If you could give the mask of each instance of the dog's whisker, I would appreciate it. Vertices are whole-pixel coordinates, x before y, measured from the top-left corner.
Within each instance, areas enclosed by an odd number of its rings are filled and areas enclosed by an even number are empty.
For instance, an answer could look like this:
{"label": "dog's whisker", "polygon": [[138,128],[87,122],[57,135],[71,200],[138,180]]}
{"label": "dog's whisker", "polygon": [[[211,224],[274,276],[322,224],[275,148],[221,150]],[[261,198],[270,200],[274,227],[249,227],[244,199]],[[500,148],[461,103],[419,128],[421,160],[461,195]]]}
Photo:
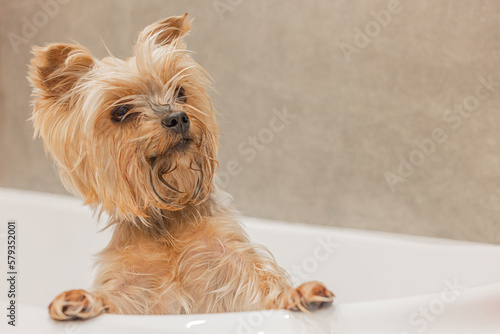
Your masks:
{"label": "dog's whisker", "polygon": [[169,189],[175,192],[180,194],[185,192],[183,192],[175,188],[169,184],[165,180],[161,174],[159,174],[158,177],[161,182]]}
{"label": "dog's whisker", "polygon": [[183,208],[183,206],[181,205],[177,205],[167,201],[161,197],[159,193],[157,191],[154,185],[154,183],[152,173],[152,169],[150,172],[150,184],[153,191],[159,200],[165,204],[166,204],[171,207],[178,208]]}
{"label": "dog's whisker", "polygon": [[209,115],[203,112],[197,108],[191,105],[187,104],[186,107],[189,109],[196,111],[196,112],[205,116],[209,116]]}

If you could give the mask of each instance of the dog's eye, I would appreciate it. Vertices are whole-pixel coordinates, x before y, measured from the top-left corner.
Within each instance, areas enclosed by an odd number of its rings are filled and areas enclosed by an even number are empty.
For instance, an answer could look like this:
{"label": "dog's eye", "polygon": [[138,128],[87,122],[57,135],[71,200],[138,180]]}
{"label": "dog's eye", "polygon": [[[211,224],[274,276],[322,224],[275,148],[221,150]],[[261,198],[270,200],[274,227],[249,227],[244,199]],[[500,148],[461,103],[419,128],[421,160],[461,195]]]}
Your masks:
{"label": "dog's eye", "polygon": [[119,106],[118,106],[113,109],[111,117],[114,122],[121,122],[125,120],[130,114],[128,114],[129,112],[132,108],[132,106],[128,105],[121,105]]}
{"label": "dog's eye", "polygon": [[186,103],[187,97],[186,99],[185,91],[183,87],[179,87],[177,90],[177,94],[176,98],[177,102],[182,103]]}

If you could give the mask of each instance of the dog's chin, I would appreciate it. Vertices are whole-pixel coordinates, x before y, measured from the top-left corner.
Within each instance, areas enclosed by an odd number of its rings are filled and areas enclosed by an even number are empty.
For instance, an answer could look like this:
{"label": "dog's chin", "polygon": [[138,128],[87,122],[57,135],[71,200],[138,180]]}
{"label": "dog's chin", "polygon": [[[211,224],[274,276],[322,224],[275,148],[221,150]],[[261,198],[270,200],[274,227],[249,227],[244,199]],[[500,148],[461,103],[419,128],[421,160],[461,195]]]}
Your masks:
{"label": "dog's chin", "polygon": [[193,141],[191,138],[187,137],[186,138],[182,138],[168,151],[173,152],[181,153],[186,151],[193,145]]}
{"label": "dog's chin", "polygon": [[194,142],[192,138],[186,137],[181,138],[166,150],[147,157],[147,161],[150,167],[154,167],[157,163],[161,162],[170,161],[172,162],[176,160],[183,160],[187,159],[190,155],[189,153],[194,146]]}
{"label": "dog's chin", "polygon": [[196,143],[190,138],[181,138],[164,153],[150,158],[149,185],[156,196],[155,200],[161,205],[166,205],[166,209],[175,211],[184,208],[187,204],[200,203],[205,200],[209,190],[206,182],[205,170],[199,156]]}

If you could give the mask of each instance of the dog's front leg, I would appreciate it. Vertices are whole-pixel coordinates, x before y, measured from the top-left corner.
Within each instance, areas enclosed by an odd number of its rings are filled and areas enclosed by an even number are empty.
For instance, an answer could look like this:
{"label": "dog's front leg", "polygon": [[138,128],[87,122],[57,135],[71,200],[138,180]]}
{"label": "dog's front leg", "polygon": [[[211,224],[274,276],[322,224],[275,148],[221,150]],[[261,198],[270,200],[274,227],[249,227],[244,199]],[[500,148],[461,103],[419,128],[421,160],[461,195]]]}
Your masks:
{"label": "dog's front leg", "polygon": [[[264,309],[285,309],[295,311],[309,312],[328,307],[333,303],[334,298],[334,294],[326,288],[325,284],[315,281],[306,282],[297,287],[293,287],[282,280],[273,279],[278,271],[271,271],[264,275],[260,276],[260,287],[264,296]],[[268,284],[274,281],[274,284]]]}
{"label": "dog's front leg", "polygon": [[[262,249],[260,246],[254,245],[255,250],[245,253],[245,265],[241,277],[249,278],[248,286],[258,287],[260,297],[263,302],[260,306],[266,309],[283,309],[306,312],[321,309],[330,306],[333,302],[334,294],[326,288],[325,284],[315,281],[306,282],[297,287],[292,287],[284,271],[266,251],[257,252],[256,249]],[[242,257],[240,253],[230,258],[237,259]],[[248,308],[245,310],[252,310],[252,308]]]}
{"label": "dog's front leg", "polygon": [[325,287],[322,283],[315,281],[311,281],[303,284],[296,288],[289,288],[283,296],[281,308],[296,311],[301,311],[305,312],[318,310],[330,306],[333,302],[334,294]]}
{"label": "dog's front leg", "polygon": [[81,320],[93,318],[104,313],[115,313],[115,308],[101,292],[90,292],[83,290],[70,290],[62,293],[55,298],[49,306],[49,314],[52,319],[61,321],[81,319]]}

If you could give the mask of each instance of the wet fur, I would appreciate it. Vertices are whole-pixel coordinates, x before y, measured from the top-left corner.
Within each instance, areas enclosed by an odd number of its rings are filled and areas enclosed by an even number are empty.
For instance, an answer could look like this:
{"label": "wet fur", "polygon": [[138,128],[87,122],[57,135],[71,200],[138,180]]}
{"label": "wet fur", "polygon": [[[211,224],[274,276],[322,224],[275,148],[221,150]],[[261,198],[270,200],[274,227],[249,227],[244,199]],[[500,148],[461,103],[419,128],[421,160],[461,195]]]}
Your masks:
{"label": "wet fur", "polygon": [[[109,215],[113,236],[108,246],[99,254],[96,279],[91,290],[71,290],[58,295],[48,308],[51,316],[55,320],[88,319],[106,312],[124,314],[173,314],[222,312],[273,309],[313,310],[331,304],[334,295],[319,282],[309,282],[296,289],[292,288],[288,277],[265,248],[250,242],[230,206],[228,196],[214,185],[214,174],[217,168],[218,131],[214,110],[206,91],[210,81],[204,69],[191,58],[185,48],[183,37],[190,29],[190,22],[185,15],[166,19],[148,26],[139,35],[133,57],[125,61],[110,56],[101,60],[97,59],[85,48],[76,44],[53,44],[43,47],[34,47],[29,74],[33,89],[34,102],[33,121],[36,135],[42,137],[46,150],[54,160],[66,188],[95,209]],[[161,124],[162,117],[176,109],[185,112],[190,118],[189,144],[180,146],[180,135],[167,131]],[[110,116],[115,107],[124,104],[132,106],[129,117],[121,123],[113,122]],[[180,86],[186,90],[186,101],[175,100]]]}

